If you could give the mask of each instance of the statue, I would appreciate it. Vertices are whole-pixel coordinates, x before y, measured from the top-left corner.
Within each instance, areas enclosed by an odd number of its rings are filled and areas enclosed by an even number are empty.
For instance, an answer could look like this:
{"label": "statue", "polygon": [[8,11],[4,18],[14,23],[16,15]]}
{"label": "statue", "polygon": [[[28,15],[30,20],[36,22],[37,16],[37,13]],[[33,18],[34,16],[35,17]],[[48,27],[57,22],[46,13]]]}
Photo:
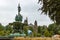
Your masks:
{"label": "statue", "polygon": [[15,20],[15,21],[22,22],[22,15],[20,14],[21,8],[19,3],[18,5],[18,15],[16,15]]}
{"label": "statue", "polygon": [[22,24],[23,25],[21,22],[22,22],[22,15],[20,14],[21,8],[19,3],[18,5],[18,14],[16,15],[15,20],[16,22],[13,23],[13,26],[14,32],[18,32],[22,30],[23,28]]}

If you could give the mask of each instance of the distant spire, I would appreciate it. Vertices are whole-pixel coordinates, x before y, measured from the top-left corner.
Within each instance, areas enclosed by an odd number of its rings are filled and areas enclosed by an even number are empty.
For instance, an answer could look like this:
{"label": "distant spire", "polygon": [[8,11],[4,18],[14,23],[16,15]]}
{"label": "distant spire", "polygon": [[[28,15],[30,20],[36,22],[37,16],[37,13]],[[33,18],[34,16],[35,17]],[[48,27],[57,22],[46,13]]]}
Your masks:
{"label": "distant spire", "polygon": [[37,26],[37,21],[35,19],[34,25]]}
{"label": "distant spire", "polygon": [[24,24],[28,25],[28,18],[26,17],[25,21],[24,19]]}
{"label": "distant spire", "polygon": [[33,30],[34,28],[34,32],[36,35],[34,36],[37,36],[38,30],[37,22],[35,19],[34,26]]}

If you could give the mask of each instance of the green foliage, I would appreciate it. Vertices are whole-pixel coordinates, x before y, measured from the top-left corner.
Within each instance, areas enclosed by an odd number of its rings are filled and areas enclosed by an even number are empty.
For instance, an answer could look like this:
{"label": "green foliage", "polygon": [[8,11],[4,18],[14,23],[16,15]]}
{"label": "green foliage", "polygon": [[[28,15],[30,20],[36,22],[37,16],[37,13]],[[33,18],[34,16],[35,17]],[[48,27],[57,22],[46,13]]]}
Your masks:
{"label": "green foliage", "polygon": [[51,31],[52,31],[56,30],[57,26],[57,25],[53,23],[54,24],[50,24],[48,27],[48,30]]}
{"label": "green foliage", "polygon": [[[50,18],[50,19],[54,21],[58,24],[60,24],[60,0],[43,0],[39,0],[39,4],[40,2],[40,1],[44,4],[43,5],[41,9],[43,14],[44,11],[44,14],[48,15]],[[39,10],[40,10],[40,9],[39,8]]]}
{"label": "green foliage", "polygon": [[7,25],[5,28],[5,29],[8,33],[9,30],[11,34],[13,30],[14,29],[10,26],[12,25]]}
{"label": "green foliage", "polygon": [[[24,32],[26,34],[26,36],[29,36],[28,34],[28,30],[31,30],[32,31],[32,34],[30,35],[30,38],[32,35],[33,37],[41,37],[41,36],[50,37],[56,34],[59,34],[60,35],[60,25],[57,25],[56,23],[53,23],[49,25],[48,27],[44,25],[43,26],[38,26],[38,32],[36,33],[33,26],[28,26],[28,25],[27,26],[22,24],[22,23],[19,22],[15,22],[13,23],[14,24],[13,27],[11,25],[7,25],[5,27],[3,25],[0,24],[0,36],[7,36],[10,35],[12,33],[12,31],[18,32],[17,31],[19,31],[19,33],[21,33],[19,30],[23,30],[22,34]],[[24,27],[22,28],[22,27]],[[13,29],[13,28],[15,28]],[[15,29],[16,29],[16,30]]]}
{"label": "green foliage", "polygon": [[41,29],[41,33],[43,36],[46,29],[47,31],[47,26],[42,26]]}
{"label": "green foliage", "polygon": [[51,38],[54,34],[54,32],[53,31],[49,31]]}
{"label": "green foliage", "polygon": [[0,25],[0,36],[4,36],[5,35],[4,31],[5,29],[3,25],[1,23]]}
{"label": "green foliage", "polygon": [[0,31],[5,29],[4,28],[4,27],[1,23],[0,25]]}
{"label": "green foliage", "polygon": [[57,34],[59,34],[60,36],[60,24],[56,29]]}
{"label": "green foliage", "polygon": [[38,26],[38,33],[42,33],[40,32],[42,31],[40,26]]}
{"label": "green foliage", "polygon": [[59,36],[60,35],[60,31],[58,31]]}
{"label": "green foliage", "polygon": [[29,26],[29,31],[30,29],[33,33],[33,27]]}
{"label": "green foliage", "polygon": [[7,36],[11,34],[12,32],[9,31],[11,30],[5,30],[4,33],[5,31],[5,36]]}
{"label": "green foliage", "polygon": [[1,31],[0,32],[0,36],[5,36],[4,30],[3,30]]}
{"label": "green foliage", "polygon": [[37,37],[41,37],[41,34],[39,33],[37,33]]}
{"label": "green foliage", "polygon": [[28,35],[28,26],[24,26],[23,31],[24,29],[24,33],[26,34],[27,37]]}
{"label": "green foliage", "polygon": [[59,34],[60,28],[60,26],[55,24],[54,22],[52,25],[51,23],[48,27],[48,30],[53,32],[53,34]]}
{"label": "green foliage", "polygon": [[37,37],[37,33],[35,32],[33,32],[33,36],[36,37]]}
{"label": "green foliage", "polygon": [[51,32],[50,34],[48,30],[45,30],[44,35],[46,37],[51,37]]}

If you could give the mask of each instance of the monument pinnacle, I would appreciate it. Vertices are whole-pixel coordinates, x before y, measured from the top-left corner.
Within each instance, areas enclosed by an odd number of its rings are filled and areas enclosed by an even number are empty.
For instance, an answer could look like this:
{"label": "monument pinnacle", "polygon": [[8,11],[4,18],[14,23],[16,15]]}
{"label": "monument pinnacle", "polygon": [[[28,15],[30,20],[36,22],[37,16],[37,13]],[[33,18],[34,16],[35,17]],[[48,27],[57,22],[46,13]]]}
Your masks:
{"label": "monument pinnacle", "polygon": [[20,13],[21,10],[20,3],[18,5],[18,15],[16,15],[15,20],[15,21],[22,22],[22,15]]}

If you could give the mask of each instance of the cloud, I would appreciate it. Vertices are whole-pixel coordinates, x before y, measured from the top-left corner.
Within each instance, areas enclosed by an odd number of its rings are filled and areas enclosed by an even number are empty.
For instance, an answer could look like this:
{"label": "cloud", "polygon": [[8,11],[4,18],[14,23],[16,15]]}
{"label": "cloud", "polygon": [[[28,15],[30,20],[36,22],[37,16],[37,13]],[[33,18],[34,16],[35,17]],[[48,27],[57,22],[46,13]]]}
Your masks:
{"label": "cloud", "polygon": [[[37,0],[20,0],[21,12],[22,17],[23,15],[23,22],[25,18],[28,17],[29,24],[30,23],[34,23],[35,19],[36,20],[38,21],[38,25],[47,25],[51,23],[53,22],[49,19],[49,17],[42,14],[43,15],[39,14],[42,12],[40,11],[41,12],[37,11],[40,6],[39,5],[38,3],[37,5]],[[4,24],[2,25],[7,25],[8,23],[13,22],[16,15],[17,14],[18,14],[17,10],[18,12],[17,8],[18,4],[18,0],[0,0],[0,23]]]}

